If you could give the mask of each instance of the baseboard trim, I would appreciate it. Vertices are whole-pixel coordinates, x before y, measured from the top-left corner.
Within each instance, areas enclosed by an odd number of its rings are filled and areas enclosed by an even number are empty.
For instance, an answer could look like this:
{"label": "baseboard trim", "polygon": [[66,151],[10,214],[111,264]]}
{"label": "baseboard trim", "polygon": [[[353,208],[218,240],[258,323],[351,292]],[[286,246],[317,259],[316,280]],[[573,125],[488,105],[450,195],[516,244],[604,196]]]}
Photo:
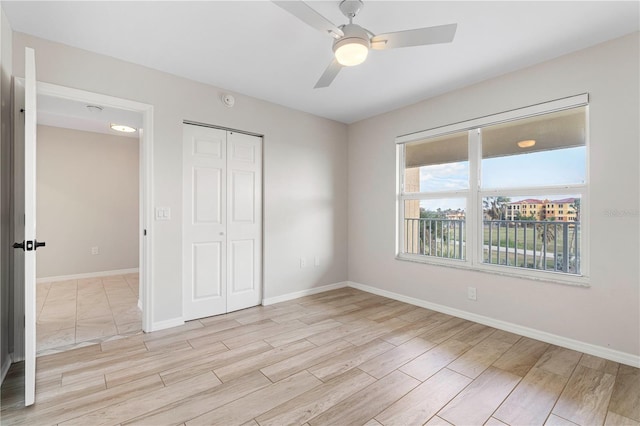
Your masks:
{"label": "baseboard trim", "polygon": [[6,376],[11,365],[11,358],[8,354],[8,356],[4,358],[2,364],[0,368],[0,386],[3,383]]}
{"label": "baseboard trim", "polygon": [[167,320],[153,322],[149,331],[151,332],[158,331],[170,328],[180,326],[185,324],[184,320],[182,317],[180,317]]}
{"label": "baseboard trim", "polygon": [[396,293],[359,283],[348,281],[347,286],[381,296],[440,312],[520,335],[577,351],[607,359],[634,367],[640,368],[640,356],[635,355],[600,346],[595,345],[512,323],[433,303],[420,299]]}
{"label": "baseboard trim", "polygon": [[139,273],[139,268],[130,268],[128,269],[124,269],[104,271],[87,273],[68,275],[48,277],[37,278],[36,283],[67,281],[67,280],[82,279],[99,277],[106,276],[121,275],[135,273]]}
{"label": "baseboard trim", "polygon": [[264,298],[261,304],[265,306],[286,301],[296,299],[302,297],[316,294],[328,291],[346,287],[348,286],[348,282],[345,281],[312,288],[295,292],[269,298]]}

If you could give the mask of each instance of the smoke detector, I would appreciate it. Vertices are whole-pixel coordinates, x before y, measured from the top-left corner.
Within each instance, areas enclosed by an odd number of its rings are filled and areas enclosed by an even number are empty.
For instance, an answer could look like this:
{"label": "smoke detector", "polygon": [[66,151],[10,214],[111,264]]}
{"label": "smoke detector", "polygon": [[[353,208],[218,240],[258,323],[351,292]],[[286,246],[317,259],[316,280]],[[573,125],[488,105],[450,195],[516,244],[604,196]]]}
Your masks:
{"label": "smoke detector", "polygon": [[103,111],[103,107],[95,105],[86,105],[86,108],[92,113],[99,113]]}
{"label": "smoke detector", "polygon": [[221,98],[224,105],[230,108],[234,106],[235,102],[235,98],[232,95],[228,94],[223,94]]}

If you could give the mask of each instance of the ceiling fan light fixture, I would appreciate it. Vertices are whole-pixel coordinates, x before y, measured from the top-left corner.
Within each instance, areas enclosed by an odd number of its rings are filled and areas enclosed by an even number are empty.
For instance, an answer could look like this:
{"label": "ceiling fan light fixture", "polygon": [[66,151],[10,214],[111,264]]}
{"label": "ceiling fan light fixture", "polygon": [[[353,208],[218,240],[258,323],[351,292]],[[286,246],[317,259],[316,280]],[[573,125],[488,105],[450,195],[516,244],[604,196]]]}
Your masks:
{"label": "ceiling fan light fixture", "polygon": [[303,1],[296,1],[272,0],[273,3],[290,13],[306,24],[336,39],[333,44],[334,57],[317,82],[313,89],[327,88],[338,74],[342,67],[354,66],[363,63],[367,58],[369,49],[384,50],[405,47],[450,43],[454,38],[457,27],[455,23],[380,34],[377,35],[352,22],[363,8],[363,0],[340,0],[339,9],[348,20],[348,24],[337,26]]}
{"label": "ceiling fan light fixture", "polygon": [[337,62],[343,66],[353,66],[361,64],[366,60],[370,46],[369,34],[361,27],[355,24],[347,24],[341,28],[345,35],[334,42],[333,49]]}
{"label": "ceiling fan light fixture", "polygon": [[343,66],[353,66],[358,65],[364,62],[368,55],[368,47],[361,40],[353,39],[335,47],[334,51],[336,60]]}

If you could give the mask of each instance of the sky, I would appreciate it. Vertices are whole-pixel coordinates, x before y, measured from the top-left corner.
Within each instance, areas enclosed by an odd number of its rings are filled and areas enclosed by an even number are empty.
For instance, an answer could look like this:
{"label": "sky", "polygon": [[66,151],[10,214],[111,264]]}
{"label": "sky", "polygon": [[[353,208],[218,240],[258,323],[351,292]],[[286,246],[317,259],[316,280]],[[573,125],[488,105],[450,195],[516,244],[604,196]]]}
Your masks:
{"label": "sky", "polygon": [[[546,186],[562,184],[580,184],[585,182],[586,170],[586,147],[578,147],[485,159],[481,162],[481,188],[486,189],[491,189]],[[428,192],[464,190],[468,189],[469,175],[469,166],[467,161],[437,165],[426,166],[420,167],[420,192]],[[444,209],[466,209],[464,198],[454,199],[426,200],[420,202],[421,207],[429,210]],[[567,198],[567,195],[533,196],[511,197],[512,202],[527,198],[541,198],[556,199]]]}

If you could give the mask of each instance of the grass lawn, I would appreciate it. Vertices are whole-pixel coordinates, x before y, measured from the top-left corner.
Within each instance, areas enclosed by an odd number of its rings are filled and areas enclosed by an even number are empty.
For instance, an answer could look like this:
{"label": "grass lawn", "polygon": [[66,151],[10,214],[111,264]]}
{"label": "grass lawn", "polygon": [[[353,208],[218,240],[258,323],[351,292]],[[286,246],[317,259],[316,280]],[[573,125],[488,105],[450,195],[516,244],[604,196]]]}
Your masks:
{"label": "grass lawn", "polygon": [[[542,251],[544,250],[543,241],[540,235],[543,230],[543,226],[539,225],[518,223],[516,228],[516,223],[505,222],[501,222],[499,228],[497,223],[493,223],[490,236],[489,224],[485,224],[483,234],[483,243],[486,245],[498,246],[502,248],[513,248]],[[546,243],[546,248],[547,252],[555,252],[556,241],[558,252],[562,252],[564,241],[563,229],[564,225],[560,223],[549,222],[547,226],[547,233],[549,237]],[[574,238],[575,226],[568,226],[568,246],[572,248],[571,239]],[[556,233],[558,238],[553,238]]]}

